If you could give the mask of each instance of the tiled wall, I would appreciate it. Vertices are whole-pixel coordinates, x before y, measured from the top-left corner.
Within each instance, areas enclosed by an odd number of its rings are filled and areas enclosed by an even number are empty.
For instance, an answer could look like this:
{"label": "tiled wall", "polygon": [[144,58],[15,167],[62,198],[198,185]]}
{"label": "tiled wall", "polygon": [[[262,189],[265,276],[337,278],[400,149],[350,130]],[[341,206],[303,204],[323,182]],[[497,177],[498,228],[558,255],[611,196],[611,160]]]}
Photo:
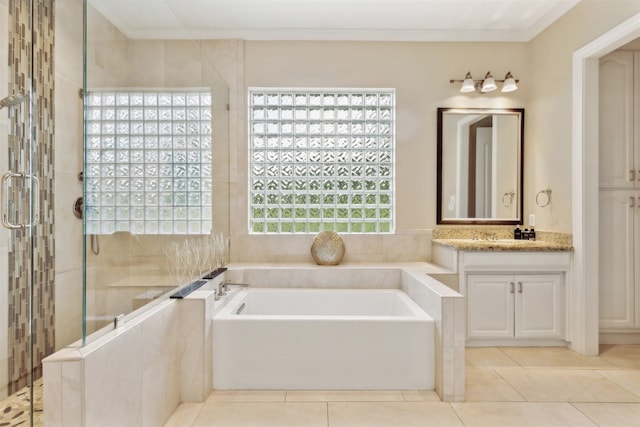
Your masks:
{"label": "tiled wall", "polygon": [[181,402],[203,402],[212,388],[211,343],[211,319],[215,311],[214,291],[198,290],[184,300],[167,299],[154,305],[139,315],[125,321],[121,327],[80,348],[65,348],[45,360],[44,405],[45,426],[162,426]]}
{"label": "tiled wall", "polygon": [[55,136],[56,152],[65,154],[55,156],[55,229],[56,241],[55,270],[55,305],[56,309],[55,322],[55,346],[59,349],[76,341],[82,336],[82,221],[73,215],[71,208],[76,198],[82,195],[82,184],[77,175],[82,169],[82,99],[78,92],[83,86],[83,32],[82,28],[83,10],[83,0],[55,0],[55,100],[53,104],[57,106],[55,117]]}
{"label": "tiled wall", "polygon": [[[12,232],[12,244],[9,248],[9,379],[9,393],[18,390],[28,384],[30,368],[29,345],[33,338],[34,376],[40,376],[42,367],[39,361],[53,352],[55,347],[54,338],[54,213],[53,209],[54,157],[54,81],[53,77],[54,31],[54,2],[42,0],[32,2],[11,0],[9,4],[10,23],[9,46],[10,65],[9,93],[28,94],[32,98],[16,110],[24,113],[12,118],[9,141],[9,169],[18,172],[30,171],[29,160],[33,165],[32,172],[40,179],[39,206],[39,225],[30,230],[16,230]],[[30,206],[30,193],[18,185],[13,186],[10,197],[19,206]],[[28,137],[31,132],[27,118],[32,113],[35,141],[31,157]],[[19,211],[8,213],[14,218],[19,218]],[[31,307],[33,311],[33,321],[29,320]],[[28,332],[32,321],[33,336]],[[31,113],[27,110],[31,104],[34,109]],[[29,87],[32,83],[33,92]]]}
{"label": "tiled wall", "polygon": [[[4,296],[8,295],[8,250],[10,231],[0,227],[0,297],[2,302],[0,302],[0,343],[8,343],[8,301]],[[0,58],[8,58],[8,38],[9,34],[8,27],[9,17],[8,0],[0,0],[0,34]],[[4,173],[8,168],[7,157],[7,149],[2,147],[7,147],[8,127],[8,110],[4,109],[0,113],[0,173]],[[0,399],[8,395],[7,383],[8,379],[8,346],[5,344],[0,345]],[[3,61],[0,67],[0,97],[5,97],[8,86],[9,68],[5,62]]]}

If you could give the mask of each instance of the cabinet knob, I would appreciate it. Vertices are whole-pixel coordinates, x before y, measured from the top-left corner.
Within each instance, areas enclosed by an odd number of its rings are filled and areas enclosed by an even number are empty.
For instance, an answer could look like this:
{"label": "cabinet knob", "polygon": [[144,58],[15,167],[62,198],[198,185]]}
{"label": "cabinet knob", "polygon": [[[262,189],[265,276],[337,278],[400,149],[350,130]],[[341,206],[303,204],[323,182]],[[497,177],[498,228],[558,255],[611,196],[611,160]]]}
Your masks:
{"label": "cabinet knob", "polygon": [[515,286],[514,282],[510,282],[510,293],[515,293]]}
{"label": "cabinet knob", "polygon": [[522,282],[518,282],[518,293],[522,293],[523,291],[523,284]]}

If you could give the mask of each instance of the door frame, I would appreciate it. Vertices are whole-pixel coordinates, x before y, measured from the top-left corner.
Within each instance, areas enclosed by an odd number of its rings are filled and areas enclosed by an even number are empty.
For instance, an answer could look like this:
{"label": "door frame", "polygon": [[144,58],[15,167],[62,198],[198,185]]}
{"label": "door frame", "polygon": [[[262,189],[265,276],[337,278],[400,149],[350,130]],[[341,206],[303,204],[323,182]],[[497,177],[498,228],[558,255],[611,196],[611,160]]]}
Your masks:
{"label": "door frame", "polygon": [[599,355],[599,301],[598,264],[599,179],[598,174],[592,171],[599,171],[598,156],[599,144],[598,129],[599,58],[633,40],[640,37],[640,12],[573,53],[572,93],[572,190],[573,221],[574,261],[571,311],[572,315],[571,349],[586,355]]}

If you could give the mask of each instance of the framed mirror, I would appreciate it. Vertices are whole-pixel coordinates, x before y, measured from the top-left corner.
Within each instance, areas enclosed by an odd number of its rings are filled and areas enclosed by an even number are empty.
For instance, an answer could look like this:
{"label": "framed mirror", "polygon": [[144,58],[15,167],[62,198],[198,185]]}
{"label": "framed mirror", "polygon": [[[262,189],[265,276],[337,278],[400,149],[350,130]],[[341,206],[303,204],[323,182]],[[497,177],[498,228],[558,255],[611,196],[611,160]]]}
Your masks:
{"label": "framed mirror", "polygon": [[523,199],[523,161],[524,109],[487,109],[437,108],[437,224],[522,224]]}

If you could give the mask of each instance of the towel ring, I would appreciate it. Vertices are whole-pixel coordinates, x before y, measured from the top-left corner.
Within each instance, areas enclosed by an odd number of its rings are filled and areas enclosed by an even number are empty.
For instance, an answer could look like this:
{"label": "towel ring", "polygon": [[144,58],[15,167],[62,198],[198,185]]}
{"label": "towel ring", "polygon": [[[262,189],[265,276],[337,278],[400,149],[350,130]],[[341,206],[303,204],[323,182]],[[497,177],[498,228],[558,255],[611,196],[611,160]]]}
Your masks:
{"label": "towel ring", "polygon": [[508,208],[509,206],[510,208],[513,201],[513,197],[515,196],[515,194],[512,190],[511,192],[507,192],[503,195],[502,202],[503,206]]}
{"label": "towel ring", "polygon": [[[538,192],[536,196],[536,202],[537,206],[541,207],[545,207],[548,206],[551,200],[551,193],[552,193],[551,189],[546,189]],[[546,196],[546,200],[545,202],[545,198]],[[542,195],[543,197],[540,196]]]}

